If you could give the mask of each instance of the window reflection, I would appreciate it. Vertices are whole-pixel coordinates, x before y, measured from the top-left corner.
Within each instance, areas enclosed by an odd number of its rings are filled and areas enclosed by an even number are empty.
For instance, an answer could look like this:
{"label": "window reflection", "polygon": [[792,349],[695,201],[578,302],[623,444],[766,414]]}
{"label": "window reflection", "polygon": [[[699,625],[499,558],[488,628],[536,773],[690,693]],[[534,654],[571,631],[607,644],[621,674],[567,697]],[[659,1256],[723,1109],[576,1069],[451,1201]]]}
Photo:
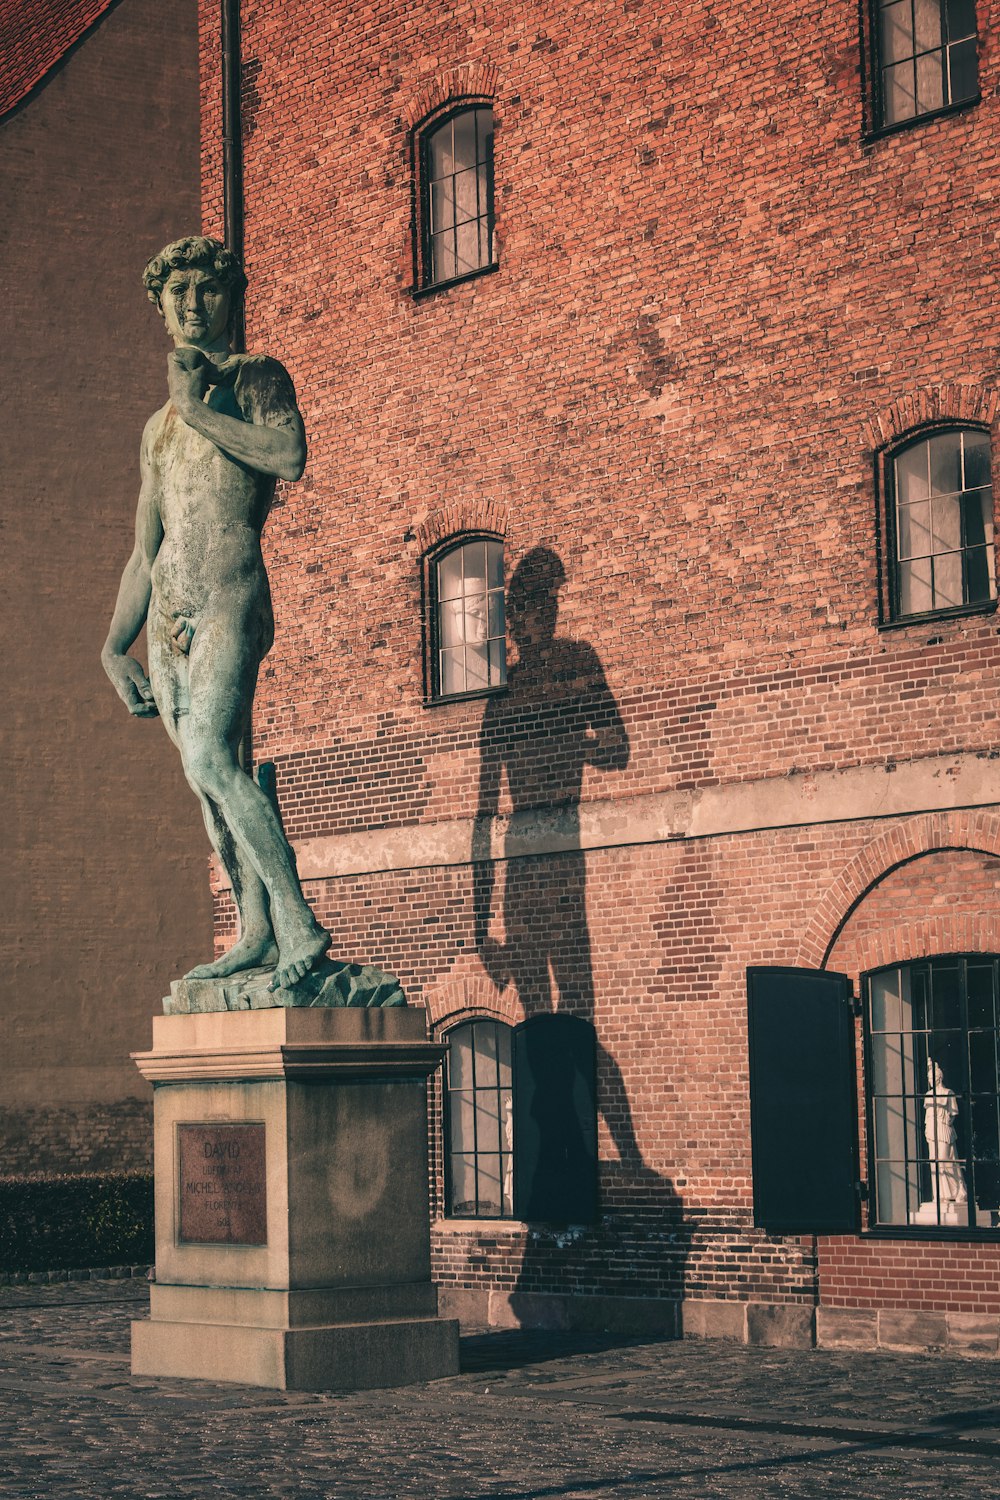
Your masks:
{"label": "window reflection", "polygon": [[426,229],[425,284],[436,284],[452,280],[494,264],[493,150],[492,110],[486,106],[476,106],[456,113],[424,137],[424,209]]}
{"label": "window reflection", "polygon": [[436,585],[435,680],[433,687],[436,696],[479,691],[503,685],[506,680],[506,653],[504,603],[503,548],[499,541],[478,539],[453,548],[435,564]]}
{"label": "window reflection", "polygon": [[881,88],[881,125],[894,125],[976,97],[978,93],[976,22],[974,0],[877,0],[876,20]]}
{"label": "window reflection", "polygon": [[1000,1226],[1000,1038],[997,1025],[998,960],[990,956],[938,958],[883,970],[869,976],[867,1018],[870,1069],[870,1119],[875,1186],[875,1219],[882,1225],[926,1225],[941,1228],[996,1228]]}
{"label": "window reflection", "polygon": [[446,1106],[448,1154],[448,1209],[451,1216],[484,1218],[511,1217],[513,1213],[512,1155],[513,1147],[511,1028],[500,1022],[478,1020],[458,1026],[448,1033]]}
{"label": "window reflection", "polygon": [[893,460],[897,564],[896,611],[899,616],[940,611],[992,600],[996,595],[990,444],[987,434],[972,430],[953,430],[913,442],[896,454]]}

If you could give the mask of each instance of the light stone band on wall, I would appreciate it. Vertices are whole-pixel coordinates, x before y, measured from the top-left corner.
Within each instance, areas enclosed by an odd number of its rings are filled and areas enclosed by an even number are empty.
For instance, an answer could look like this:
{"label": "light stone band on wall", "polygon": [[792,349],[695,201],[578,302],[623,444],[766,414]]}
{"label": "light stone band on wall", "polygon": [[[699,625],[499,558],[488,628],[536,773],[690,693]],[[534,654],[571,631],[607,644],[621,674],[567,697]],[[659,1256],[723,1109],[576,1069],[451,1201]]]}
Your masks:
{"label": "light stone band on wall", "polygon": [[[1000,757],[981,751],[815,773],[800,773],[691,791],[648,794],[623,799],[590,801],[568,808],[541,809],[491,819],[490,848],[496,860],[855,821],[902,817],[919,813],[1000,805]],[[304,880],[470,864],[475,818],[464,818],[413,826],[309,839],[295,845],[299,876]],[[213,882],[219,890],[227,887],[221,869],[214,861]]]}

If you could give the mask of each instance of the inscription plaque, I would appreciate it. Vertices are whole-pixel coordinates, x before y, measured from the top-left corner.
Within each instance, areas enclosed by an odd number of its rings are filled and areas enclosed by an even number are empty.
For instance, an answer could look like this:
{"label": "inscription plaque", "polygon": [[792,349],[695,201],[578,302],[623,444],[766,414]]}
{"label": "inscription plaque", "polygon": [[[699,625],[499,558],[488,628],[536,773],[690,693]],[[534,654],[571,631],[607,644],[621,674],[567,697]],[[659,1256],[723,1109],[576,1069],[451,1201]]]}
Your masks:
{"label": "inscription plaque", "polygon": [[265,1137],[265,1123],[205,1123],[178,1124],[177,1129],[179,1194],[178,1242],[258,1246],[267,1244]]}

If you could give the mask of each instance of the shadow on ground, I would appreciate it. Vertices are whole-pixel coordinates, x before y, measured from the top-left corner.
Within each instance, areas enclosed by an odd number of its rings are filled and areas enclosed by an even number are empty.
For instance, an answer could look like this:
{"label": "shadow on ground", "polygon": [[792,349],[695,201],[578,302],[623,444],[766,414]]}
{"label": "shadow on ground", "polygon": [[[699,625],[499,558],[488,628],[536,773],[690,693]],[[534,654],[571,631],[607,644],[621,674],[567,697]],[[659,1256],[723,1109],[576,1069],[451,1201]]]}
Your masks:
{"label": "shadow on ground", "polygon": [[596,1354],[663,1342],[663,1334],[648,1337],[607,1333],[562,1332],[546,1330],[504,1329],[463,1335],[460,1344],[460,1367],[462,1373],[511,1370],[587,1354]]}

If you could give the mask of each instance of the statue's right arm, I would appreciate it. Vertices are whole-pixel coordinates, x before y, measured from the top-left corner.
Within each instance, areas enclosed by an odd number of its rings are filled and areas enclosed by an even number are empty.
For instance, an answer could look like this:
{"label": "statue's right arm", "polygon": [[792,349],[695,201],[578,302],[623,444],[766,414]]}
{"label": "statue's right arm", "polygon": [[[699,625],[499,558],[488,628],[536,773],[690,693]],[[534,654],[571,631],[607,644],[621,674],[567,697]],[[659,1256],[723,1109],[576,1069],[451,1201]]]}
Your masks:
{"label": "statue's right arm", "polygon": [[151,472],[148,451],[154,418],[150,419],[143,436],[140,459],[142,479],[136,516],[135,545],[123,572],[111,625],[101,656],[104,669],[130,712],[136,716],[154,716],[158,713],[150,683],[140,663],[128,654],[146,619],[151,595],[151,569],[163,537],[157,483]]}

